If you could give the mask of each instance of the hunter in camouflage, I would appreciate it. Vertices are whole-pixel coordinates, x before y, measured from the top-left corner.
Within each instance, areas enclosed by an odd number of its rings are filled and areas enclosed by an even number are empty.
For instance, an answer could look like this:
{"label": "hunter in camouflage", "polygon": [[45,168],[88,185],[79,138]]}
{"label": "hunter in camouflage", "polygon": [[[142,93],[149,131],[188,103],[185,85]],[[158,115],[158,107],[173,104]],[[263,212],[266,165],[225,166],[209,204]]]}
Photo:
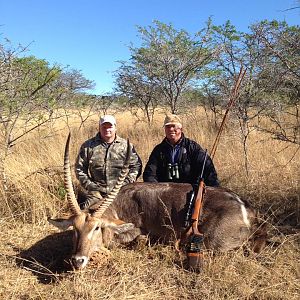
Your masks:
{"label": "hunter in camouflage", "polygon": [[[75,164],[76,175],[82,187],[86,189],[91,195],[94,192],[100,192],[103,197],[110,192],[115,185],[124,164],[127,148],[127,140],[116,135],[116,122],[114,116],[106,115],[100,119],[99,132],[96,136],[84,142],[81,147]],[[129,168],[129,174],[125,180],[125,184],[134,182],[140,176],[142,168],[142,163],[140,158],[132,146],[132,151]]]}

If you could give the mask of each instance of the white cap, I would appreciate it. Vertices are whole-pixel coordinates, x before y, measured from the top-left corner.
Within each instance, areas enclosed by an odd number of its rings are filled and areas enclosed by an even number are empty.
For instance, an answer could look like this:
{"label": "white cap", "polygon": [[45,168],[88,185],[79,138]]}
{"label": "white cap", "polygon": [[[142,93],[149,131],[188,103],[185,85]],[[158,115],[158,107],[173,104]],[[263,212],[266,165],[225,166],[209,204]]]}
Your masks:
{"label": "white cap", "polygon": [[116,125],[116,120],[114,116],[110,115],[104,115],[104,116],[100,118],[100,123],[99,121],[100,125],[101,125],[105,123],[109,123],[113,125]]}

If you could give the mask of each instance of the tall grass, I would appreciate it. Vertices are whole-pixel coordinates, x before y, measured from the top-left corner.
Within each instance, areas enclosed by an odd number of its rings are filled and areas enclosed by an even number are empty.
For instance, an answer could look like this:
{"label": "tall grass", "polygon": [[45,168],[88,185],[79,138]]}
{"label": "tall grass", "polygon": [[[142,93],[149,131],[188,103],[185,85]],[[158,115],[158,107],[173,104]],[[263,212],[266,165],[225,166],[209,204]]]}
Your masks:
{"label": "tall grass", "polygon": [[[200,299],[299,299],[299,258],[299,224],[300,216],[299,185],[300,154],[292,147],[288,147],[264,134],[255,131],[250,134],[248,148],[249,171],[247,176],[244,166],[244,155],[238,127],[234,122],[229,122],[221,138],[214,160],[222,185],[230,188],[251,201],[269,223],[270,244],[257,258],[252,255],[245,256],[242,250],[218,255],[206,254],[206,265],[202,274],[196,274],[185,271],[182,265],[182,261],[171,246],[140,246],[134,250],[121,247],[112,251],[110,257],[96,258],[84,272],[61,272],[59,267],[70,249],[65,246],[70,237],[59,233],[47,223],[47,217],[61,214],[66,210],[62,174],[63,153],[65,140],[70,127],[72,134],[70,154],[72,162],[74,162],[81,143],[96,133],[98,126],[98,118],[92,118],[79,130],[77,119],[69,120],[69,126],[62,122],[32,134],[14,147],[6,162],[5,166],[9,181],[9,190],[0,205],[1,220],[0,247],[0,258],[2,266],[0,270],[0,299]],[[117,114],[119,135],[130,139],[145,164],[153,147],[163,139],[164,134],[162,126],[163,114],[158,114],[152,126],[145,123],[136,123],[129,113]],[[217,130],[212,122],[200,109],[182,116],[185,135],[199,142],[203,148],[211,149]],[[31,263],[25,262],[31,257]]]}

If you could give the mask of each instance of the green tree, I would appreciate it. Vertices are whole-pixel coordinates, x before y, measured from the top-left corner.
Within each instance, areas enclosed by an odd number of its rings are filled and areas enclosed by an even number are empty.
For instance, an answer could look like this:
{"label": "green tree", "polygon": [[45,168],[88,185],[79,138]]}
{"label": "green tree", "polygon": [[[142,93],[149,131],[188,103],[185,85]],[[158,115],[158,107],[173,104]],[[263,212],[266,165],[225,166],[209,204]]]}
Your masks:
{"label": "green tree", "polygon": [[[121,62],[121,66],[116,73],[116,83],[117,87],[116,92],[128,97],[127,106],[131,111],[133,113],[135,107],[141,108],[148,123],[151,124],[153,120],[154,112],[158,105],[158,99],[161,95],[155,82],[149,79],[143,75],[142,70],[134,66],[128,65],[124,62]],[[138,117],[138,114],[135,115]]]}
{"label": "green tree", "polygon": [[224,107],[227,103],[240,70],[243,66],[247,70],[239,91],[239,96],[235,104],[233,112],[239,124],[241,140],[243,146],[245,169],[248,175],[249,168],[247,142],[250,134],[254,129],[250,121],[260,115],[262,110],[266,108],[260,97],[262,91],[262,87],[258,78],[257,69],[259,65],[259,53],[256,39],[250,34],[237,31],[235,27],[228,20],[224,25],[212,27],[213,31],[213,42],[222,48],[216,60],[210,65],[213,71],[211,79],[211,91],[218,91],[223,99],[220,104]]}
{"label": "green tree", "polygon": [[[245,168],[248,173],[247,141],[251,132],[258,128],[273,134],[274,138],[294,144],[299,144],[299,47],[299,26],[289,26],[284,22],[280,23],[276,21],[264,21],[251,25],[249,33],[238,32],[234,26],[228,21],[225,25],[212,27],[213,31],[212,39],[215,44],[221,46],[222,50],[216,60],[211,63],[212,75],[206,87],[208,91],[217,91],[224,100],[229,99],[231,88],[241,67],[244,66],[247,70],[246,74],[239,92],[239,97],[235,105],[234,113],[239,123],[245,157]],[[259,121],[265,115],[274,123],[272,127],[253,126],[252,120],[256,117]]]}
{"label": "green tree", "polygon": [[48,63],[44,60],[39,60],[32,56],[28,57],[19,58],[14,55],[18,51],[13,52],[2,45],[0,56],[0,82],[1,86],[0,97],[0,136],[1,140],[0,159],[0,168],[1,182],[5,187],[6,177],[4,167],[5,160],[10,150],[20,138],[49,120],[52,114],[53,104],[48,88],[59,76],[61,71],[57,66],[49,67]]}
{"label": "green tree", "polygon": [[26,49],[20,46],[16,47],[12,46],[9,41],[0,43],[0,138],[1,142],[0,149],[0,183],[2,187],[1,191],[7,191],[7,176],[5,170],[5,160],[12,150],[14,145],[25,136],[45,123],[53,121],[63,116],[58,114],[56,108],[76,105],[78,95],[83,93],[83,91],[92,87],[93,83],[83,77],[81,73],[75,70],[65,71],[58,65],[51,66],[46,60],[39,59],[33,56],[24,56]]}
{"label": "green tree", "polygon": [[[207,24],[207,27],[197,33],[192,37],[185,30],[176,30],[171,24],[167,25],[156,20],[153,26],[143,27],[138,27],[138,32],[141,39],[141,47],[135,48],[130,46],[131,58],[130,62],[126,64],[122,64],[117,81],[119,90],[125,94],[134,90],[138,83],[147,90],[153,89],[159,98],[160,103],[165,103],[170,109],[172,113],[178,112],[181,98],[184,91],[188,89],[194,80],[200,80],[202,71],[205,67],[212,59],[215,52],[210,46],[210,20]],[[125,77],[124,73],[130,75]],[[133,86],[128,88],[129,84]]]}
{"label": "green tree", "polygon": [[74,113],[81,119],[80,129],[84,124],[94,113],[94,109],[98,101],[94,96],[86,93],[89,90],[93,89],[95,85],[93,81],[86,79],[81,72],[75,69],[69,70],[64,70],[57,79],[51,86],[51,95],[55,102],[57,107],[61,108],[65,112],[65,116],[67,120],[70,114]]}
{"label": "green tree", "polygon": [[300,26],[290,26],[285,22],[269,21],[263,21],[252,26],[253,35],[256,37],[260,47],[260,62],[259,77],[260,81],[264,87],[265,95],[270,98],[268,109],[265,114],[273,124],[272,129],[260,126],[259,128],[272,134],[274,138],[292,144],[300,145],[300,50]]}

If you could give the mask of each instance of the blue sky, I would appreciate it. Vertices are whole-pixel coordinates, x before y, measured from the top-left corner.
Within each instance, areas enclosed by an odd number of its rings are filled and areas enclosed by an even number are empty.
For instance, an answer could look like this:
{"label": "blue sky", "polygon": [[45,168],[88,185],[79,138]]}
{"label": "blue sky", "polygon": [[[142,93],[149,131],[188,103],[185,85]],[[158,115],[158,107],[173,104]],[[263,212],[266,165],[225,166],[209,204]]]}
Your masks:
{"label": "blue sky", "polygon": [[202,28],[210,15],[214,24],[220,25],[229,19],[240,31],[247,31],[248,26],[263,19],[285,21],[290,25],[299,25],[300,15],[300,10],[284,10],[299,5],[296,0],[250,0],[246,1],[238,0],[227,1],[181,0],[105,0],[51,0],[47,1],[37,0],[0,0],[0,43],[4,37],[9,39],[15,45],[30,45],[28,54],[48,61],[79,70],[88,79],[95,81],[96,85],[95,94],[105,94],[111,92],[113,87],[113,80],[112,72],[117,69],[119,65],[117,61],[129,59],[130,55],[128,47],[131,42],[135,46],[139,45],[136,26],[151,26],[154,19],[166,23],[170,23],[177,29],[184,29],[192,34]]}

